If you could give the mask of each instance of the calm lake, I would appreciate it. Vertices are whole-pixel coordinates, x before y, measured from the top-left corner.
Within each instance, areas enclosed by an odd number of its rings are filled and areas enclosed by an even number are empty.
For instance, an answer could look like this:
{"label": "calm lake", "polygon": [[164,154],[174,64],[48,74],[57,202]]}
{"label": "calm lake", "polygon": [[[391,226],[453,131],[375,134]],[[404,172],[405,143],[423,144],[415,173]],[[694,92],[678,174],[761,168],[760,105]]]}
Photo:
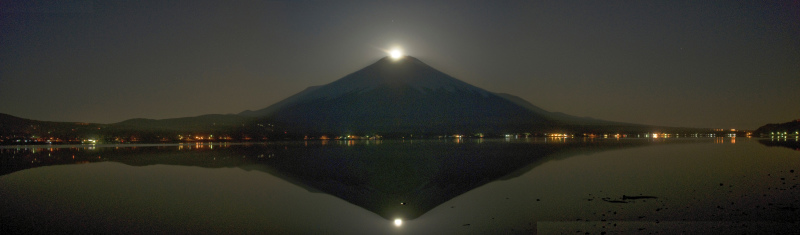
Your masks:
{"label": "calm lake", "polygon": [[796,233],[800,223],[800,153],[796,139],[757,139],[739,138],[598,139],[564,138],[314,141],[251,143],[205,143],[154,145],[0,146],[0,193],[2,233],[211,233],[326,234],[495,234],[735,233]]}

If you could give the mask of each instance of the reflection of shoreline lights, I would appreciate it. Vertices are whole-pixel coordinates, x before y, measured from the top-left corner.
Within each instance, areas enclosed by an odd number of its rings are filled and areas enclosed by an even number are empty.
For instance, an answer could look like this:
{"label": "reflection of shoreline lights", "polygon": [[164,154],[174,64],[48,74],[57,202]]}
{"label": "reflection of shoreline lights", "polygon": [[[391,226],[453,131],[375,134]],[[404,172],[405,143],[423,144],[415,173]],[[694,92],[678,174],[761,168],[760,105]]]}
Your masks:
{"label": "reflection of shoreline lights", "polygon": [[570,135],[568,134],[555,133],[553,134],[547,134],[548,137],[570,137]]}
{"label": "reflection of shoreline lights", "polygon": [[402,225],[402,220],[400,219],[395,219],[394,222],[395,226],[396,226],[398,227]]}

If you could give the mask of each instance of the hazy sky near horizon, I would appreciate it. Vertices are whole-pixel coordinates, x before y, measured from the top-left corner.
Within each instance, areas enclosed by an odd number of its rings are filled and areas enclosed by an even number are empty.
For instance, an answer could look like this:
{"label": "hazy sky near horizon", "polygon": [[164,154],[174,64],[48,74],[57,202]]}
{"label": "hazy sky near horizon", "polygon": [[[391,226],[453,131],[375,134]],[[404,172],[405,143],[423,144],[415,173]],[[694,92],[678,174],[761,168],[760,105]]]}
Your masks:
{"label": "hazy sky near horizon", "polygon": [[160,119],[218,113],[233,113],[264,108],[311,86],[327,84],[387,56],[383,49],[395,47],[460,80],[491,91],[517,95],[546,110],[616,121],[671,126],[753,129],[766,123],[784,122],[800,118],[800,1],[343,1],[24,1],[0,0],[0,113],[38,120],[111,123],[133,118]]}

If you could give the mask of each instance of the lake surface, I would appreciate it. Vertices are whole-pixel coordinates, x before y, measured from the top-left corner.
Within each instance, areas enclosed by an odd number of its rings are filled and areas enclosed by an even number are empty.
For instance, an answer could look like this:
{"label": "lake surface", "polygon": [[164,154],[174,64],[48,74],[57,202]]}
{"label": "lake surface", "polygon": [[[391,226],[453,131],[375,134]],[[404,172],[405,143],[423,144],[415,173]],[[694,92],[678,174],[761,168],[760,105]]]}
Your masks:
{"label": "lake surface", "polygon": [[589,139],[571,138],[313,141],[253,143],[248,144],[210,143],[146,145],[8,146],[0,148],[0,191],[3,233],[218,233],[323,234],[507,234],[722,233],[795,233],[800,225],[800,149],[795,139],[753,139],[740,138]]}

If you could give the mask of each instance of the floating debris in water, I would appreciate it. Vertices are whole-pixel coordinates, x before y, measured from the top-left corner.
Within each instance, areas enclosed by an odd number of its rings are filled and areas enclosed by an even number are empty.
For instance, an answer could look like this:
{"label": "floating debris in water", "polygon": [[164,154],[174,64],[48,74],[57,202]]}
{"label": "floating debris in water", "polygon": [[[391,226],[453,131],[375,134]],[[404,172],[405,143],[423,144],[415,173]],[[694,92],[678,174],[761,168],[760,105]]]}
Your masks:
{"label": "floating debris in water", "polygon": [[652,196],[629,196],[623,195],[622,200],[629,200],[646,199],[655,199],[658,197]]}

